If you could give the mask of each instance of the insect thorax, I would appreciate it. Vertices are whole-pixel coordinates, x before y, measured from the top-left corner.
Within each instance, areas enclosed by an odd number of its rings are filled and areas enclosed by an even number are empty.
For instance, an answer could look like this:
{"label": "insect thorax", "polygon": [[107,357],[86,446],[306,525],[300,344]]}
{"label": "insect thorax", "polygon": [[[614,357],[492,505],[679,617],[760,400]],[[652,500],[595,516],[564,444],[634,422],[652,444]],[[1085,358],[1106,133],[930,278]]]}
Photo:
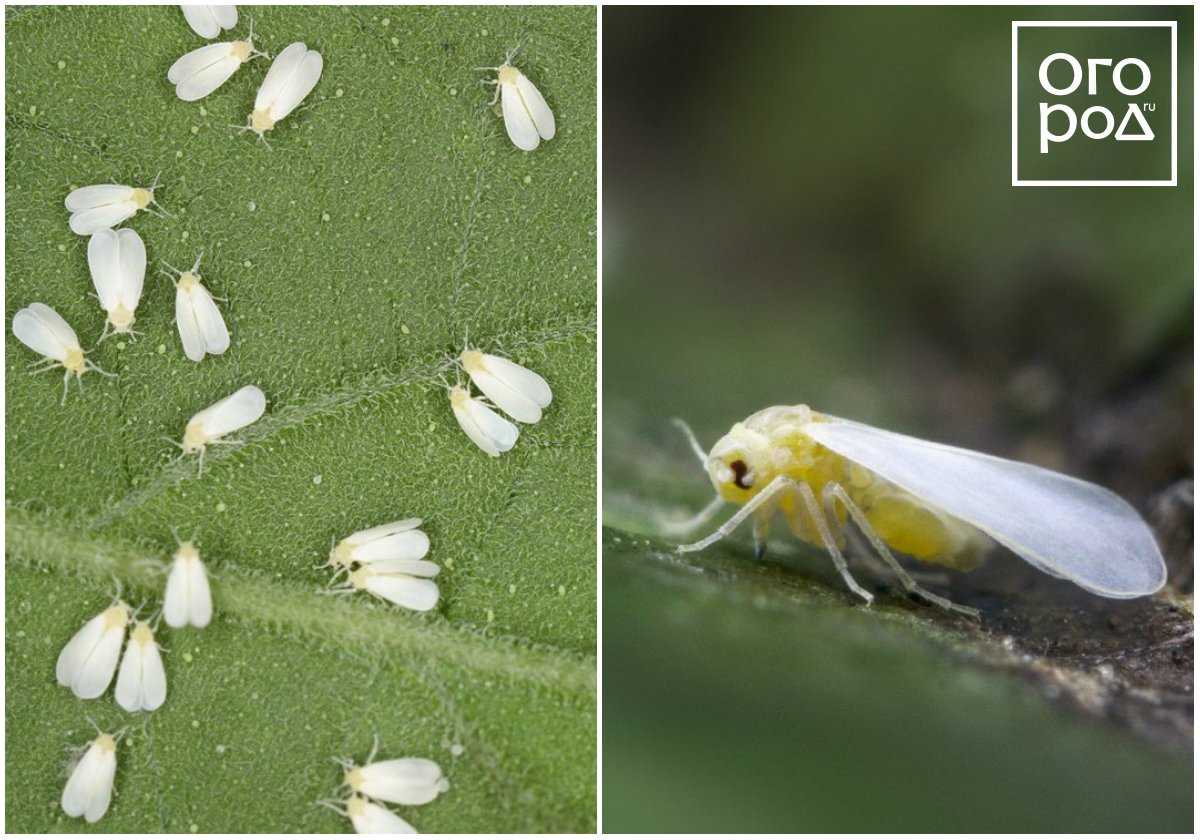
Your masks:
{"label": "insect thorax", "polygon": [[266,131],[271,130],[276,122],[270,116],[269,109],[259,109],[252,112],[249,118],[249,125],[251,129],[260,135]]}
{"label": "insect thorax", "polygon": [[64,368],[77,376],[82,376],[86,368],[83,350],[76,347],[68,350],[66,355],[61,363]]}
{"label": "insect thorax", "polygon": [[521,75],[520,71],[509,65],[506,64],[497,69],[498,82],[501,84],[516,84]]}
{"label": "insect thorax", "polygon": [[116,332],[121,333],[129,332],[135,319],[134,312],[128,309],[123,304],[119,303],[109,312],[108,319]]}
{"label": "insect thorax", "polygon": [[137,206],[140,210],[146,208],[153,200],[153,191],[142,188],[136,188],[131,191],[130,198]]}
{"label": "insect thorax", "polygon": [[[893,549],[925,561],[961,568],[974,568],[991,541],[978,530],[926,505],[906,491],[816,442],[804,429],[828,419],[804,405],[769,407],[736,424],[713,448],[709,456],[709,474],[717,490],[727,501],[743,505],[780,475],[809,486],[818,505],[824,510],[824,492],[831,483],[839,484],[862,511],[874,531]],[[823,543],[804,502],[796,493],[782,493],[776,501],[761,508],[756,518],[765,525],[778,513],[783,513],[794,535],[818,547]],[[833,504],[837,522],[830,522],[833,531],[841,531],[850,518],[844,503]]]}
{"label": "insect thorax", "polygon": [[208,437],[203,430],[202,424],[192,422],[186,427],[182,445],[183,452],[187,454],[195,453],[204,450],[208,441]]}

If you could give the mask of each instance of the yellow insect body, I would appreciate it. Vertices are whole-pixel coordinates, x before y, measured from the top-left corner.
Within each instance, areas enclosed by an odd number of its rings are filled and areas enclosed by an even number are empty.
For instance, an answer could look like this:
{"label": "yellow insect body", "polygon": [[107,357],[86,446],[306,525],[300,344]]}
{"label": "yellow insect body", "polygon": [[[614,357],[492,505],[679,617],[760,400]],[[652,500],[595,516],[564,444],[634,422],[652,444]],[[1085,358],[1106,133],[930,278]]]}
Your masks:
{"label": "yellow insect body", "polygon": [[[756,413],[734,427],[711,449],[707,465],[714,487],[725,501],[744,506],[776,477],[784,476],[808,486],[817,500],[821,500],[828,486],[838,484],[859,507],[877,535],[893,549],[923,561],[963,570],[977,567],[991,541],[978,530],[922,503],[910,494],[816,442],[803,428],[826,419],[806,406],[774,406]],[[795,536],[822,549],[826,546],[803,499],[793,492],[783,492],[754,511],[755,534],[764,543],[771,521],[781,511]],[[844,545],[843,529],[849,516],[844,503],[834,502],[830,512],[837,522],[832,534],[840,547]]]}

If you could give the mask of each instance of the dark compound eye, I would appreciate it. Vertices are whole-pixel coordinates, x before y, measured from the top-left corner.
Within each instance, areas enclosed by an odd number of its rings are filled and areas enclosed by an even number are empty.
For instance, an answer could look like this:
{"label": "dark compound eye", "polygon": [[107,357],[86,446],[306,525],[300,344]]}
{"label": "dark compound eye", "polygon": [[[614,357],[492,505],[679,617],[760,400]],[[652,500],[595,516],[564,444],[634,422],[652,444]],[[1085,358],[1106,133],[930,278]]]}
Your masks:
{"label": "dark compound eye", "polygon": [[734,482],[739,488],[748,489],[752,486],[752,481],[746,480],[749,469],[747,465],[744,461],[739,459],[732,462],[729,466],[734,472]]}

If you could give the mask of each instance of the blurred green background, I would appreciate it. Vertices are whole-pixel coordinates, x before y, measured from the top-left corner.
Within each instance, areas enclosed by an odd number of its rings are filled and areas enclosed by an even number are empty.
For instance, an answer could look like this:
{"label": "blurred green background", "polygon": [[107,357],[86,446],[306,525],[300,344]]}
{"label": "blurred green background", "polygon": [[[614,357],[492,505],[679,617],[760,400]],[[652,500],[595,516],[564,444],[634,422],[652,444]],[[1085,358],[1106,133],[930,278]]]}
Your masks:
{"label": "blurred green background", "polygon": [[[1188,831],[1192,825],[1191,483],[1192,451],[1192,11],[1188,8],[604,9],[604,490],[603,825],[607,831]],[[825,557],[780,538],[764,563],[755,563],[747,534],[681,561],[668,554],[658,518],[692,512],[707,502],[712,490],[668,418],[686,417],[706,447],[745,416],[768,405],[800,403],[895,430],[1043,464],[1111,486],[1161,526],[1172,575],[1167,596],[1125,604],[1098,599],[998,552],[983,571],[949,575],[939,587],[986,614],[978,628],[905,601],[885,580],[857,571],[881,596],[868,612],[849,599]],[[1136,189],[1011,188],[1010,184],[1010,21],[1039,18],[1179,20],[1179,187]],[[1178,518],[1187,533],[1163,531]]]}

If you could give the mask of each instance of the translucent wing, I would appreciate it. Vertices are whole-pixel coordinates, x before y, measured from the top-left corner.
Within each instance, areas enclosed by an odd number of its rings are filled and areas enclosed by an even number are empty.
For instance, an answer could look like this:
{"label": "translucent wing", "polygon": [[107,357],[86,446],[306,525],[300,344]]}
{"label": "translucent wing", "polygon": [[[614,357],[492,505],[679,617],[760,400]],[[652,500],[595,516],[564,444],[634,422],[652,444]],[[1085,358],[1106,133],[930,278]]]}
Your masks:
{"label": "translucent wing", "polygon": [[539,146],[540,138],[532,117],[527,109],[515,84],[501,84],[501,99],[502,111],[506,129],[511,141],[519,148],[525,151],[535,150]]}
{"label": "translucent wing", "polygon": [[556,128],[554,115],[540,92],[524,74],[520,74],[517,79],[516,86],[538,133],[542,139],[549,140],[555,136]]}
{"label": "translucent wing", "polygon": [[185,354],[187,358],[195,362],[201,361],[205,354],[205,343],[197,319],[192,295],[185,291],[177,288],[176,295],[176,322]]}
{"label": "translucent wing", "polygon": [[1042,468],[896,434],[854,422],[831,418],[830,422],[811,423],[804,429],[814,440],[907,491],[922,501],[978,528],[1044,572],[1070,580],[1089,591],[1109,598],[1134,598],[1160,590],[1166,579],[1165,565],[1151,531],[1131,505],[1104,488]]}
{"label": "translucent wing", "polygon": [[177,85],[184,80],[230,56],[232,49],[232,42],[222,42],[201,47],[187,53],[176,60],[168,70],[167,78],[170,83]]}
{"label": "translucent wing", "polygon": [[182,5],[181,9],[189,26],[200,36],[207,39],[215,38],[221,32],[221,25],[213,12],[217,7],[208,5]]}
{"label": "translucent wing", "polygon": [[307,51],[306,45],[301,42],[295,42],[284,48],[274,59],[258,91],[255,102],[255,110],[267,109],[279,98],[288,80],[300,65]]}
{"label": "translucent wing", "polygon": [[298,65],[285,81],[280,90],[270,105],[270,116],[273,121],[278,122],[290,114],[315,86],[319,79],[324,65],[320,53],[308,50],[302,57]]}
{"label": "translucent wing", "polygon": [[120,238],[116,232],[108,229],[98,231],[90,237],[87,250],[87,258],[92,279],[102,308],[106,311],[111,311],[116,307],[119,297],[119,289],[121,281]]}
{"label": "translucent wing", "polygon": [[69,226],[75,234],[89,236],[102,229],[111,228],[130,218],[138,212],[138,206],[132,199],[103,205],[73,213],[69,220]]}
{"label": "translucent wing", "polygon": [[230,337],[222,316],[214,301],[210,292],[204,286],[196,286],[192,292],[191,299],[194,316],[204,343],[204,348],[209,354],[218,355],[224,353],[229,347]]}
{"label": "translucent wing", "polygon": [[264,393],[254,385],[246,386],[195,415],[191,422],[199,422],[207,438],[220,437],[256,421],[265,411],[266,402]]}
{"label": "translucent wing", "polygon": [[181,79],[176,88],[177,96],[184,101],[194,101],[204,98],[213,92],[232,76],[241,65],[241,61],[237,56],[230,54],[216,62],[207,66],[200,70]]}
{"label": "translucent wing", "polygon": [[133,188],[125,185],[102,184],[84,187],[73,190],[67,197],[65,201],[66,208],[74,213],[97,207],[119,203],[130,200]]}
{"label": "translucent wing", "polygon": [[119,265],[120,277],[117,289],[117,300],[131,311],[136,309],[143,289],[146,264],[146,253],[144,243],[138,234],[133,229],[122,229],[116,232],[119,239]]}

